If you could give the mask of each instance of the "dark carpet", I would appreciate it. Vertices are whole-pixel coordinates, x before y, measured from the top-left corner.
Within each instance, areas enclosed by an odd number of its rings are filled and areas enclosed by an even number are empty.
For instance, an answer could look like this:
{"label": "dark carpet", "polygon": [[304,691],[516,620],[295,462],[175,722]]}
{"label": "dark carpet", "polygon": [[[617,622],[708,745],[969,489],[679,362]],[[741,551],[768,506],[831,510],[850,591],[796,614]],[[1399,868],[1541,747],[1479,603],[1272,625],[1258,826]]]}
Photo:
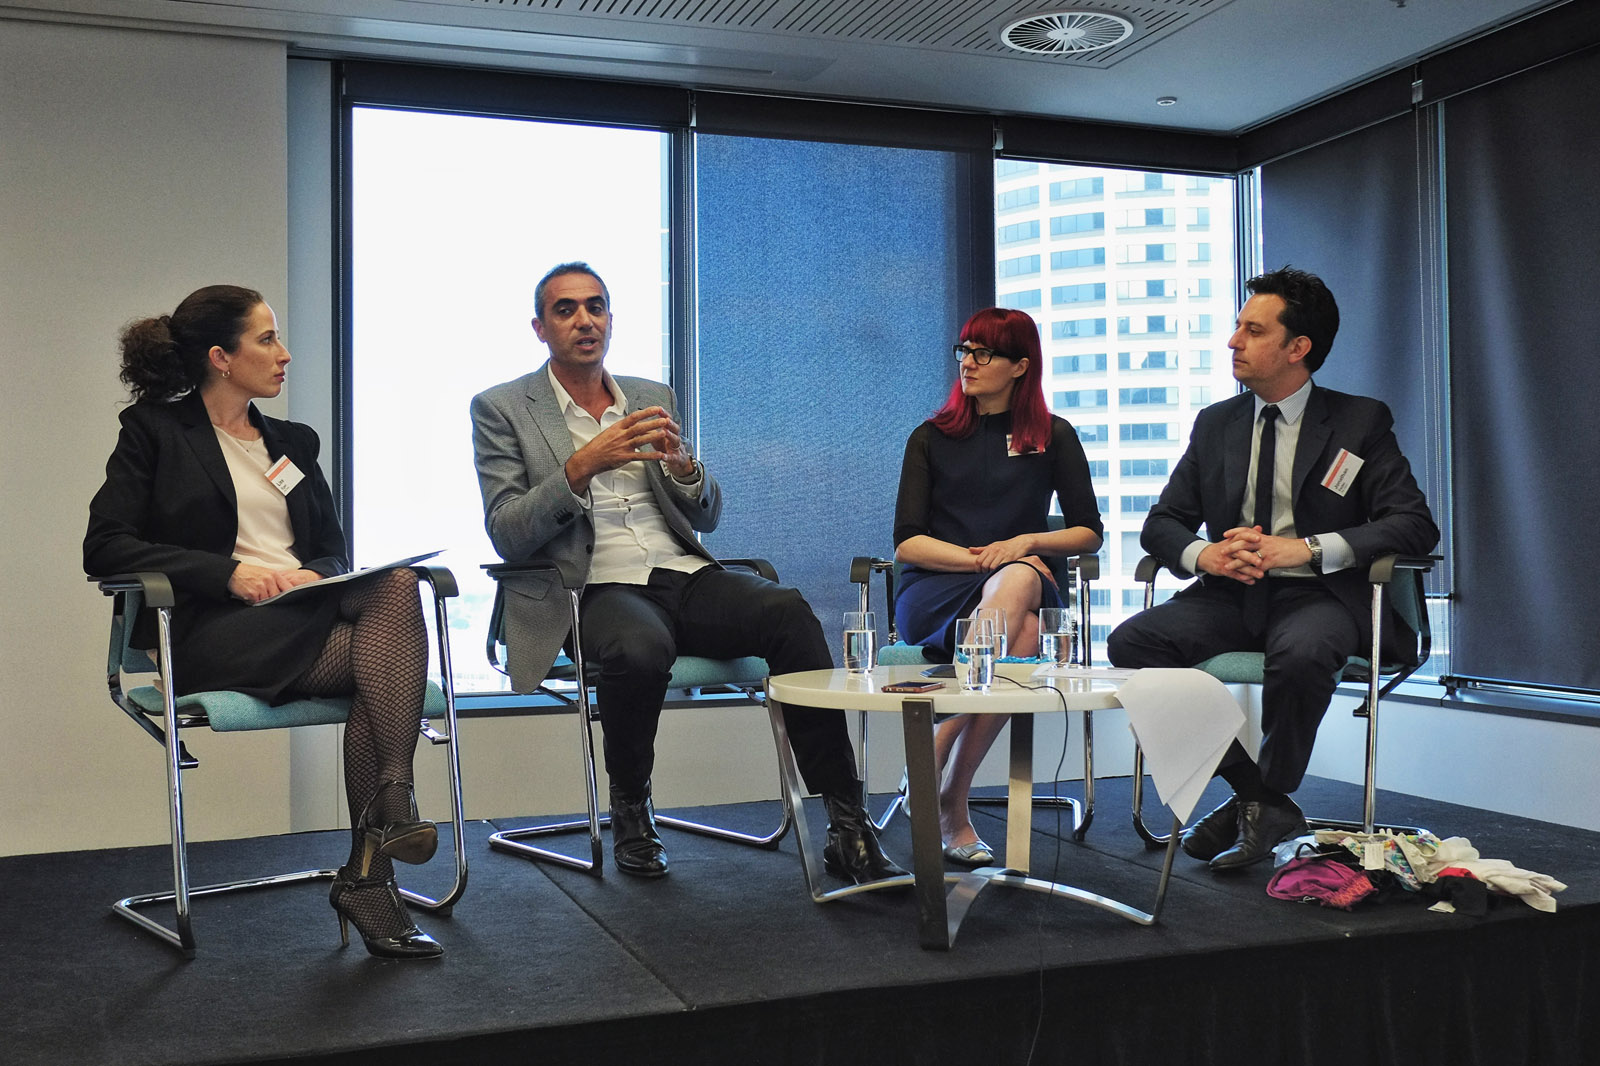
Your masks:
{"label": "dark carpet", "polygon": [[[437,963],[373,960],[357,942],[342,950],[324,886],[298,886],[195,901],[196,958],[191,961],[110,913],[113,898],[160,888],[169,876],[165,847],[0,858],[9,962],[0,978],[0,1062],[13,1066],[239,1063],[743,1063],[1144,1062],[1587,1063],[1600,1057],[1600,1029],[1587,1005],[1600,999],[1600,835],[1386,792],[1379,813],[1471,839],[1481,852],[1569,882],[1554,916],[1506,899],[1483,919],[1433,913],[1414,903],[1372,903],[1349,913],[1267,898],[1265,866],[1221,879],[1180,854],[1161,924],[1149,929],[1079,904],[992,886],[978,899],[950,953],[919,949],[911,894],[870,893],[818,907],[806,893],[792,839],[767,852],[667,830],[673,873],[662,881],[637,881],[608,870],[603,880],[488,851],[488,823],[469,824],[470,888],[451,916],[417,915],[447,950]],[[1073,843],[1050,811],[1034,813],[1034,872],[1149,908],[1161,855],[1145,849],[1128,823],[1129,781],[1101,780],[1096,818],[1083,844]],[[194,884],[339,862],[348,837],[331,832],[193,845]],[[1298,796],[1312,814],[1347,815],[1360,804],[1357,787],[1312,778]],[[745,804],[700,810],[704,818],[751,831],[771,827],[776,804]],[[1003,842],[1003,808],[975,808],[980,833]],[[906,821],[897,818],[884,837],[893,855],[910,855]],[[432,869],[406,870],[417,881],[444,875],[444,843]]]}

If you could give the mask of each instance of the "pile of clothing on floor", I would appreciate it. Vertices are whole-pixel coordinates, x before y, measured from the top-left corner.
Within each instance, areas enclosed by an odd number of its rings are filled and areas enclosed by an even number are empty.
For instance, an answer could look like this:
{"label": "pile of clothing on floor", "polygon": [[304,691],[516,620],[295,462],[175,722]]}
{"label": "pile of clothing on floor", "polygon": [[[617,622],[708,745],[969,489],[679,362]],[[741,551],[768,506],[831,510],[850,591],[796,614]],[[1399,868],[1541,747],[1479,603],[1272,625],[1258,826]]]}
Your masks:
{"label": "pile of clothing on floor", "polygon": [[1370,833],[1323,829],[1280,845],[1276,857],[1278,865],[1267,887],[1268,894],[1281,899],[1315,903],[1347,910],[1366,900],[1393,897],[1432,900],[1431,910],[1483,916],[1495,897],[1514,897],[1543,912],[1556,911],[1555,894],[1568,886],[1548,875],[1519,868],[1504,859],[1484,859],[1466,838],[1452,837],[1441,840],[1429,832],[1403,833],[1386,830]]}

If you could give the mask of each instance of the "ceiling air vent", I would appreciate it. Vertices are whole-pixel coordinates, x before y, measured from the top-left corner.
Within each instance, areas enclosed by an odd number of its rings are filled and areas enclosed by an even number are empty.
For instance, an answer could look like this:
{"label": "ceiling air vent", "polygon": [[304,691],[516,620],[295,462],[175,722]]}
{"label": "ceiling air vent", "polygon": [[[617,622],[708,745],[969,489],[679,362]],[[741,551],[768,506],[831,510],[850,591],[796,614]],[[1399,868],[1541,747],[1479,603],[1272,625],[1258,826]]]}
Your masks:
{"label": "ceiling air vent", "polygon": [[1057,55],[1074,55],[1103,49],[1127,40],[1133,30],[1133,25],[1122,17],[1095,11],[1064,11],[1030,16],[1007,25],[1001,32],[1001,41],[1011,48],[1032,54]]}

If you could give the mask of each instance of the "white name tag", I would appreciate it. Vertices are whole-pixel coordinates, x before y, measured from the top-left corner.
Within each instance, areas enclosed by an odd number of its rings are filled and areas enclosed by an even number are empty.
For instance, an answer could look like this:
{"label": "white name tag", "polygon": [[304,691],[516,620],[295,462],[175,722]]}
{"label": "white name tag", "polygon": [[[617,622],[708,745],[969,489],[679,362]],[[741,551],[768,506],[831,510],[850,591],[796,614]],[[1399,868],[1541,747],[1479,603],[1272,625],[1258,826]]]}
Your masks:
{"label": "white name tag", "polygon": [[266,479],[286,496],[303,480],[305,475],[297,468],[286,454],[275,462],[265,473]]}
{"label": "white name tag", "polygon": [[1364,463],[1364,459],[1342,448],[1331,464],[1320,483],[1341,497],[1345,496]]}
{"label": "white name tag", "polygon": [[1039,454],[1036,451],[1022,452],[1015,450],[1013,446],[1013,439],[1012,434],[1006,434],[1006,445],[1008,457],[1017,457],[1025,455]]}

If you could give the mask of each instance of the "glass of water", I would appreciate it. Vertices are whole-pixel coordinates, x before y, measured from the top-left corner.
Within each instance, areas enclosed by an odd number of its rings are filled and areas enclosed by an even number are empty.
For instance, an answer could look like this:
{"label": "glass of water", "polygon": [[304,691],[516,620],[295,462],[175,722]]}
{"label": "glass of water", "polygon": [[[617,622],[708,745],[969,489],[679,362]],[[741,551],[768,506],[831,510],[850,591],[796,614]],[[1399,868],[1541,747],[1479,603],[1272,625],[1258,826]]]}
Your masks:
{"label": "glass of water", "polygon": [[979,608],[974,611],[974,617],[990,621],[994,638],[994,655],[996,659],[1004,658],[1007,653],[1007,637],[1006,612],[1000,608]]}
{"label": "glass of water", "polygon": [[1075,617],[1069,607],[1044,607],[1038,611],[1039,629],[1039,658],[1045,665],[1066,666],[1073,662],[1076,633]]}
{"label": "glass of water", "polygon": [[957,661],[957,672],[964,690],[987,691],[993,681],[996,640],[991,619],[974,617],[957,620],[955,630]]}
{"label": "glass of water", "polygon": [[875,620],[873,612],[850,611],[843,614],[844,669],[853,674],[863,674],[871,672],[876,664],[876,639]]}

